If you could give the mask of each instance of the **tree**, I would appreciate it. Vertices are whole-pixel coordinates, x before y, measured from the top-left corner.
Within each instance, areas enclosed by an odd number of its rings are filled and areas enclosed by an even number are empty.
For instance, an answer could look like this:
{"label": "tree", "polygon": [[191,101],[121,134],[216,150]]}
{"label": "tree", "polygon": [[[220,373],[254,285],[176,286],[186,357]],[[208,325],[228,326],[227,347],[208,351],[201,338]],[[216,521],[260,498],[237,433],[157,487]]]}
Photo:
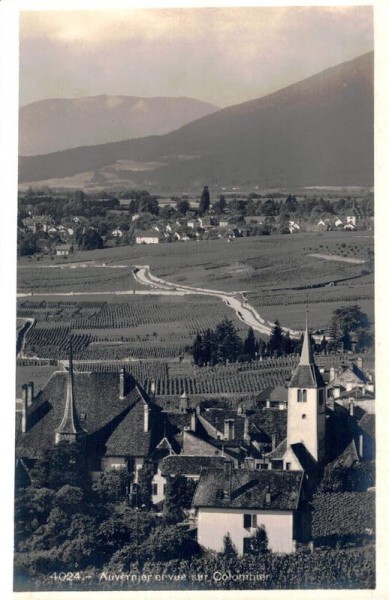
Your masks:
{"label": "tree", "polygon": [[250,553],[256,555],[265,554],[269,552],[268,543],[268,538],[265,526],[261,524],[252,535],[250,542]]}
{"label": "tree", "polygon": [[371,345],[372,339],[369,332],[370,324],[368,317],[357,304],[351,306],[342,306],[334,311],[329,326],[331,341],[331,349],[337,349],[342,348],[348,351],[352,346],[354,340],[359,351],[363,350]]}
{"label": "tree", "polygon": [[137,506],[142,508],[149,509],[152,507],[152,488],[153,470],[152,465],[149,461],[145,461],[138,473],[138,477]]}
{"label": "tree", "polygon": [[244,353],[248,355],[251,359],[255,359],[256,349],[256,342],[254,332],[252,328],[250,327],[248,331],[248,334],[244,342]]}
{"label": "tree", "polygon": [[66,485],[69,485],[84,488],[87,484],[87,467],[84,446],[80,443],[74,443],[63,441],[44,452],[43,458],[37,461],[34,467],[30,472],[33,485],[39,487],[47,487],[56,490]]}
{"label": "tree", "polygon": [[132,477],[125,468],[102,473],[92,487],[93,492],[96,498],[99,502],[108,503],[116,502],[125,500],[128,496],[129,487]]}
{"label": "tree", "polygon": [[188,200],[186,199],[181,199],[177,204],[177,212],[178,212],[180,216],[186,216],[187,213],[190,209],[190,204]]}
{"label": "tree", "polygon": [[243,348],[242,342],[233,323],[229,319],[225,318],[222,322],[218,324],[215,331],[217,344],[217,362],[223,362],[227,360],[234,362],[241,353]]}
{"label": "tree", "polygon": [[223,540],[223,546],[222,555],[226,558],[236,558],[238,554],[235,544],[233,543],[229,532],[228,532],[224,535]]}
{"label": "tree", "polygon": [[199,334],[197,334],[192,347],[192,354],[195,365],[202,366],[203,362],[202,347],[203,347],[202,342],[202,336]]}
{"label": "tree", "polygon": [[283,332],[278,319],[276,319],[273,327],[271,333],[270,338],[268,344],[269,351],[271,355],[281,356],[283,348]]}
{"label": "tree", "polygon": [[208,211],[210,206],[210,196],[208,188],[206,185],[203,189],[200,200],[199,207],[199,211],[200,215],[201,215]]}
{"label": "tree", "polygon": [[166,493],[163,508],[163,512],[165,521],[170,524],[177,523],[183,520],[184,515],[181,504],[181,497],[182,477],[167,477],[166,486]]}
{"label": "tree", "polygon": [[76,233],[76,240],[79,250],[92,250],[96,249],[103,248],[103,240],[101,236],[98,232],[93,229],[89,229],[81,233],[81,232]]}

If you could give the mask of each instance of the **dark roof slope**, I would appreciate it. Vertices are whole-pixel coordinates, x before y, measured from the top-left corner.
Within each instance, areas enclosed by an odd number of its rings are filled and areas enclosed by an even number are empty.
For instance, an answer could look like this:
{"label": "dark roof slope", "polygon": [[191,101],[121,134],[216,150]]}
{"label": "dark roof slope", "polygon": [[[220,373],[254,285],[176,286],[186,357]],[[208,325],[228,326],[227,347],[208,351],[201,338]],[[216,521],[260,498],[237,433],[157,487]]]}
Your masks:
{"label": "dark roof slope", "polygon": [[361,429],[373,438],[375,438],[375,415],[373,414],[365,413],[361,419],[358,424]]}
{"label": "dark roof slope", "polygon": [[[303,471],[262,470],[257,472],[249,470],[237,469],[232,470],[231,479],[231,498],[218,494],[218,490],[225,490],[228,480],[224,470],[204,469],[201,473],[193,502],[194,507],[215,507],[235,509],[280,510],[293,510],[298,508],[303,477]],[[266,502],[266,494],[270,492],[270,502]]]}
{"label": "dark roof slope", "polygon": [[293,371],[292,377],[289,383],[289,387],[300,388],[321,388],[325,386],[323,378],[318,368],[315,364],[304,365],[299,364],[294,372]]}
{"label": "dark roof slope", "polygon": [[163,476],[172,475],[191,475],[195,476],[200,474],[203,468],[218,469],[222,468],[226,459],[220,456],[199,456],[177,455],[171,455],[162,460],[161,472]]}

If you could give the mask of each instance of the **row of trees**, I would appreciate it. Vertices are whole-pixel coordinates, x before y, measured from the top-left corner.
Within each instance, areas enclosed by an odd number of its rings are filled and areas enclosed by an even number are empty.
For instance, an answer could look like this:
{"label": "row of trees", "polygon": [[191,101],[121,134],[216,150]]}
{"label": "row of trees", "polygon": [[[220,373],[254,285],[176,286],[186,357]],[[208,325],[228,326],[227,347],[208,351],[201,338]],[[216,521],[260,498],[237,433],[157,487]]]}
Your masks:
{"label": "row of trees", "polygon": [[[301,354],[303,335],[297,340],[291,338],[288,331],[283,330],[278,318],[275,322],[268,340],[256,339],[253,329],[249,328],[247,337],[242,341],[232,321],[226,318],[216,326],[215,330],[208,329],[202,334],[197,334],[191,349],[194,363],[198,366],[212,366],[218,363],[251,361],[256,358],[264,358],[286,356],[292,354]],[[367,316],[358,305],[340,307],[335,310],[328,326],[329,337],[323,336],[319,344],[312,341],[314,353],[322,353],[342,351],[363,352],[373,345],[373,337],[370,331],[371,326]]]}

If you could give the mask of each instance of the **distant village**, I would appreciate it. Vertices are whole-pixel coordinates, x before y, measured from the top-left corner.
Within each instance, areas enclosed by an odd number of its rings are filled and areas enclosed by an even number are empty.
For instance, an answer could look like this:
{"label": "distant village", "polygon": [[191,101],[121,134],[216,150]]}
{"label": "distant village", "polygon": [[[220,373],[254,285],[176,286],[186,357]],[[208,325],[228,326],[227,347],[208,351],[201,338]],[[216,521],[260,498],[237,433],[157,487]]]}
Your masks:
{"label": "distant village", "polygon": [[199,199],[191,199],[184,194],[181,198],[158,198],[146,192],[123,192],[115,196],[102,194],[89,197],[79,190],[65,194],[55,193],[49,190],[27,192],[19,196],[18,233],[18,251],[20,256],[43,255],[66,257],[78,249],[84,250],[134,244],[156,244],[164,242],[186,242],[202,240],[225,240],[230,242],[239,237],[277,234],[294,234],[308,232],[372,230],[374,226],[373,195],[369,194],[358,198],[353,197],[324,199],[314,196],[297,197],[293,195],[275,193],[264,196],[252,193],[242,197],[232,193],[222,195],[213,201],[206,186]]}

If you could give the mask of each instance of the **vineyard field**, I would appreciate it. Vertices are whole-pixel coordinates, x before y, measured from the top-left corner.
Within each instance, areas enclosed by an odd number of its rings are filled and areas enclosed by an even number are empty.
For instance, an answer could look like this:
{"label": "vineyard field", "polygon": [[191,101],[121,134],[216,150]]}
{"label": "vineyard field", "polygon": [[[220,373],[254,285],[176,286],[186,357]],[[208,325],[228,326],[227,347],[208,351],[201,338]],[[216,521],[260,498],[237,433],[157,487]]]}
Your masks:
{"label": "vineyard field", "polygon": [[242,338],[246,335],[248,330],[228,307],[218,299],[210,297],[154,296],[135,297],[129,296],[126,301],[102,302],[43,301],[19,301],[18,310],[19,317],[32,318],[36,321],[25,337],[24,356],[61,359],[66,358],[71,333],[75,359],[96,360],[139,358],[144,359],[172,359],[187,354],[196,334],[215,327],[225,317],[231,319]]}
{"label": "vineyard field", "polygon": [[312,529],[313,538],[317,540],[323,540],[336,537],[347,536],[372,535],[375,530],[375,492],[345,492],[343,493],[330,493],[317,495],[312,502],[314,507]]}

